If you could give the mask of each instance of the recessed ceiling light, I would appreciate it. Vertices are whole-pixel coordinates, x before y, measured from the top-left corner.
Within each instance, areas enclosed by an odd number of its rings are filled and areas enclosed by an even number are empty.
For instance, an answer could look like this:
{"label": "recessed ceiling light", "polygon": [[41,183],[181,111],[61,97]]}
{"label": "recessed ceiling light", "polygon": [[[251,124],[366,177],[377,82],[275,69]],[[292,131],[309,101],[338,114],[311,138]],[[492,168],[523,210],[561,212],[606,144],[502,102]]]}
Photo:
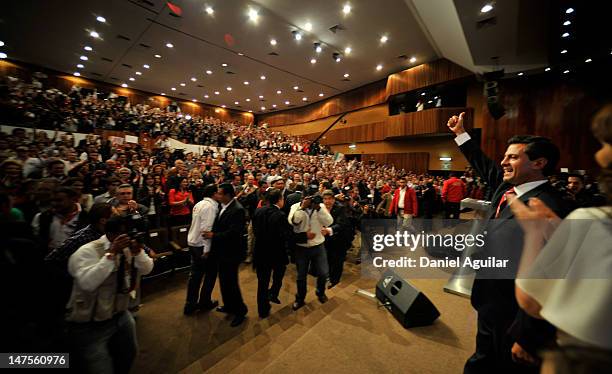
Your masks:
{"label": "recessed ceiling light", "polygon": [[4,46],[5,43],[2,41],[0,41],[0,47]]}
{"label": "recessed ceiling light", "polygon": [[325,95],[323,93],[319,93],[318,95],[319,97],[323,97]]}
{"label": "recessed ceiling light", "polygon": [[249,82],[248,81],[244,81],[243,84],[245,85],[249,85]]}
{"label": "recessed ceiling light", "polygon": [[480,11],[482,13],[487,13],[491,11],[492,9],[493,11],[493,6],[491,4],[487,4],[483,6]]}
{"label": "recessed ceiling light", "polygon": [[309,22],[307,22],[304,27],[305,30],[310,32],[312,29],[312,24]]}
{"label": "recessed ceiling light", "polygon": [[212,15],[214,12],[214,10],[211,6],[207,6],[205,9],[206,13],[210,15]]}
{"label": "recessed ceiling light", "polygon": [[76,64],[77,68],[84,68],[84,65],[82,64],[77,64],[77,66]]}
{"label": "recessed ceiling light", "polygon": [[73,75],[78,77],[78,76],[82,75],[78,72],[74,72]]}
{"label": "recessed ceiling light", "polygon": [[258,11],[252,8],[249,8],[248,15],[249,19],[254,22],[256,22],[258,18]]}
{"label": "recessed ceiling light", "polygon": [[570,14],[574,12],[574,9],[570,7],[571,8],[567,8],[565,13],[568,14]]}
{"label": "recessed ceiling light", "polygon": [[167,95],[163,92],[160,94],[163,96]]}
{"label": "recessed ceiling light", "polygon": [[181,86],[183,87],[187,85],[184,83],[180,83],[180,87]]}
{"label": "recessed ceiling light", "polygon": [[250,102],[251,100],[252,99],[249,98],[245,99],[245,101]]}
{"label": "recessed ceiling light", "polygon": [[551,70],[551,68],[549,67],[548,67],[543,70],[547,72]]}
{"label": "recessed ceiling light", "polygon": [[83,55],[84,56],[80,56],[80,60],[85,61],[89,60],[88,59],[88,57]]}
{"label": "recessed ceiling light", "polygon": [[216,95],[219,95],[221,93],[218,91],[214,91],[215,96]]}
{"label": "recessed ceiling light", "polygon": [[175,46],[171,43],[166,43],[166,47],[171,48],[172,48]]}
{"label": "recessed ceiling light", "polygon": [[426,94],[426,92],[422,92],[421,95],[421,96],[425,96]]}
{"label": "recessed ceiling light", "polygon": [[226,105],[223,105],[220,107],[225,108],[226,108]]}
{"label": "recessed ceiling light", "polygon": [[347,53],[347,55],[350,54],[352,52],[352,48],[350,47],[346,47],[344,51],[346,55]]}
{"label": "recessed ceiling light", "polygon": [[131,81],[135,81],[135,78],[131,77],[129,77],[130,82]]}
{"label": "recessed ceiling light", "polygon": [[348,78],[350,76],[349,73],[345,73],[343,76],[345,77],[343,78]]}
{"label": "recessed ceiling light", "polygon": [[564,74],[568,74],[570,71],[571,70],[567,70],[563,71]]}
{"label": "recessed ceiling light", "polygon": [[567,49],[563,49],[560,53],[562,54],[566,54],[568,52]]}
{"label": "recessed ceiling light", "polygon": [[278,94],[282,94],[282,91],[281,90],[277,90],[276,93]]}
{"label": "recessed ceiling light", "polygon": [[566,26],[567,26],[571,25],[571,21],[568,20],[564,22],[563,25]]}
{"label": "recessed ceiling light", "polygon": [[347,3],[347,4],[344,5],[342,11],[345,15],[350,13],[351,11],[351,5]]}
{"label": "recessed ceiling light", "polygon": [[409,61],[411,62],[409,63],[415,63],[417,59],[415,58],[417,57],[412,56],[414,57],[411,57]]}
{"label": "recessed ceiling light", "polygon": [[322,47],[320,43],[314,43],[315,51],[317,53],[323,52],[322,51]]}
{"label": "recessed ceiling light", "polygon": [[294,86],[293,89],[295,90],[299,90],[299,86]]}
{"label": "recessed ceiling light", "polygon": [[237,101],[234,102],[235,105],[239,105],[239,102]]}
{"label": "recessed ceiling light", "polygon": [[265,97],[262,95],[257,96],[260,98],[258,99],[262,99]]}
{"label": "recessed ceiling light", "polygon": [[313,57],[310,61],[311,64],[316,64],[317,60],[314,58]]}
{"label": "recessed ceiling light", "polygon": [[267,107],[263,106],[262,105],[261,110],[266,110],[266,108]]}
{"label": "recessed ceiling light", "polygon": [[250,113],[251,113],[254,111],[252,110],[247,111]]}
{"label": "recessed ceiling light", "polygon": [[154,57],[159,58],[163,57],[162,56],[158,54],[155,54]]}
{"label": "recessed ceiling light", "polygon": [[196,102],[197,101],[194,97],[192,100],[192,102]]}
{"label": "recessed ceiling light", "polygon": [[98,22],[105,23],[106,21],[106,19],[102,16],[97,16],[96,19]]}
{"label": "recessed ceiling light", "polygon": [[99,33],[98,33],[95,31],[90,31],[89,35],[94,38],[98,38],[100,37]]}
{"label": "recessed ceiling light", "polygon": [[520,72],[516,75],[521,76],[525,75],[524,74],[523,72]]}
{"label": "recessed ceiling light", "polygon": [[206,74],[210,75],[214,73],[210,70],[206,70]]}
{"label": "recessed ceiling light", "polygon": [[229,86],[227,87],[226,88],[227,91],[232,91],[232,87]]}
{"label": "recessed ceiling light", "polygon": [[339,62],[341,61],[341,57],[340,53],[336,52],[332,54],[333,58],[336,61],[334,62]]}
{"label": "recessed ceiling light", "polygon": [[85,46],[84,49],[84,50],[88,51],[92,51],[93,49],[93,48],[89,46]]}
{"label": "recessed ceiling light", "polygon": [[585,61],[585,63],[593,62],[592,61],[592,59],[591,58],[587,58]]}
{"label": "recessed ceiling light", "polygon": [[196,80],[198,79],[194,77],[193,76],[190,80],[194,82],[198,81]]}
{"label": "recessed ceiling light", "polygon": [[307,97],[303,97],[302,100],[302,101],[306,101],[309,99]]}
{"label": "recessed ceiling light", "polygon": [[291,103],[289,101],[285,101],[285,105],[289,105]]}
{"label": "recessed ceiling light", "polygon": [[276,39],[271,39],[270,42],[270,44],[274,46],[278,44],[277,43]]}
{"label": "recessed ceiling light", "polygon": [[137,75],[141,75],[143,74],[139,71],[136,71],[135,74]]}
{"label": "recessed ceiling light", "polygon": [[0,59],[5,59],[7,58],[7,54],[3,52],[0,52]]}
{"label": "recessed ceiling light", "polygon": [[378,64],[376,67],[377,72],[378,71],[382,70],[383,67],[382,64]]}
{"label": "recessed ceiling light", "polygon": [[261,80],[265,80],[266,78],[267,77],[263,75],[261,76],[260,77]]}
{"label": "recessed ceiling light", "polygon": [[120,85],[124,88],[127,88],[129,86],[125,83],[124,83]]}
{"label": "recessed ceiling light", "polygon": [[174,87],[171,88],[172,91],[176,91],[176,88]]}
{"label": "recessed ceiling light", "polygon": [[571,35],[567,32],[566,32],[562,34],[562,37],[565,38],[570,36]]}
{"label": "recessed ceiling light", "polygon": [[240,52],[236,53],[240,56],[244,56],[244,54]]}
{"label": "recessed ceiling light", "polygon": [[226,67],[229,65],[226,63],[222,63],[221,65],[222,67]]}
{"label": "recessed ceiling light", "polygon": [[205,94],[204,97],[205,98],[209,98],[209,95]]}
{"label": "recessed ceiling light", "polygon": [[384,35],[380,38],[380,42],[382,43],[386,43],[388,41],[388,37],[385,35]]}
{"label": "recessed ceiling light", "polygon": [[151,67],[147,64],[145,64],[144,63],[143,68],[148,69]]}
{"label": "recessed ceiling light", "polygon": [[278,106],[275,104],[273,104],[272,107],[275,108]]}
{"label": "recessed ceiling light", "polygon": [[296,40],[298,41],[302,39],[302,36],[300,32],[296,30],[295,29],[292,33],[295,39]]}

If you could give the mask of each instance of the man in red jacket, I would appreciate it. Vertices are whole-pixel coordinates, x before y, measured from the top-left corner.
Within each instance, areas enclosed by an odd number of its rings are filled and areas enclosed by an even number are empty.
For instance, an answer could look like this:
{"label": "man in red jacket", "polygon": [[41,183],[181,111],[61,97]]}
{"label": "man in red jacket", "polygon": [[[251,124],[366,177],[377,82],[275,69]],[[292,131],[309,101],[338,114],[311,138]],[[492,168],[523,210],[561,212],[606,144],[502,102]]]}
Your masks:
{"label": "man in red jacket", "polygon": [[406,178],[401,178],[399,181],[399,188],[396,189],[394,193],[392,202],[389,210],[391,215],[397,215],[397,221],[398,227],[411,225],[411,219],[418,214],[418,203],[415,190],[407,185]]}
{"label": "man in red jacket", "polygon": [[457,178],[456,173],[451,173],[449,179],[444,182],[442,190],[442,200],[445,205],[445,219],[459,219],[460,207],[460,202],[466,195],[466,185],[461,179]]}

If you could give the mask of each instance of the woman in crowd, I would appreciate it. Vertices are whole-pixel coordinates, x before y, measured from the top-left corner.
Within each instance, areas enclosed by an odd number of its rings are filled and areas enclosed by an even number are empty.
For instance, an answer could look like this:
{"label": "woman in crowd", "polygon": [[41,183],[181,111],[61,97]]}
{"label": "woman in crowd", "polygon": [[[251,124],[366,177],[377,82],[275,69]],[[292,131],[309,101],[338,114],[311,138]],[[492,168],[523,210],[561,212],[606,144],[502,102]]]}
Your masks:
{"label": "woman in crowd", "polygon": [[162,204],[165,199],[165,193],[161,190],[160,186],[155,186],[155,178],[150,174],[144,175],[144,185],[138,190],[137,201],[148,208],[147,217],[148,215],[148,224],[150,229],[155,229],[159,228],[161,224]]}
{"label": "woman in crowd", "polygon": [[[516,295],[519,305],[529,314],[537,318],[545,319],[557,328],[557,349],[543,355],[542,373],[595,373],[608,372],[612,366],[612,278],[612,205],[594,208],[577,209],[567,216],[544,246],[551,225],[558,226],[560,219],[538,199],[531,199],[528,207],[516,198],[510,205],[525,232],[525,243],[516,286]],[[592,132],[603,146],[594,156],[601,168],[600,184],[608,199],[608,204],[612,199],[612,105],[606,105],[595,117],[592,124]]]}
{"label": "woman in crowd", "polygon": [[194,204],[193,194],[188,190],[189,184],[187,179],[182,177],[178,177],[178,188],[170,190],[168,194],[168,200],[170,208],[170,225],[172,226],[189,225],[191,221],[191,209]]}

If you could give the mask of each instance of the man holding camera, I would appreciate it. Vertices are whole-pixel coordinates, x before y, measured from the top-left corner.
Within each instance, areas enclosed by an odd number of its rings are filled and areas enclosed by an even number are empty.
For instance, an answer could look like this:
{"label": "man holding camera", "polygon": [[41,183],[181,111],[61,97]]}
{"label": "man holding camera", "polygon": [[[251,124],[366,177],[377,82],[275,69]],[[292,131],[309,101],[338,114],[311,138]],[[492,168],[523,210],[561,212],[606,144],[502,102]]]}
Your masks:
{"label": "man holding camera", "polygon": [[324,227],[328,227],[333,223],[333,219],[322,201],[321,196],[312,194],[313,191],[309,191],[311,195],[304,197],[301,203],[297,203],[292,206],[288,218],[289,223],[293,225],[294,233],[306,233],[307,237],[307,241],[303,243],[297,243],[295,254],[297,273],[297,291],[296,300],[293,305],[293,309],[297,310],[305,305],[305,299],[307,291],[307,279],[308,269],[312,263],[317,277],[317,288],[316,295],[321,303],[325,303],[328,299],[324,292],[329,271],[324,243],[325,239],[321,232]]}
{"label": "man holding camera", "polygon": [[128,373],[137,353],[137,343],[134,319],[128,311],[130,300],[135,297],[139,284],[139,277],[150,273],[153,268],[153,261],[143,249],[143,244],[127,235],[129,225],[124,217],[110,217],[105,226],[106,235],[79,248],[70,258],[68,264],[68,271],[75,278],[66,319],[69,324],[68,328],[73,348],[83,372],[100,373]]}

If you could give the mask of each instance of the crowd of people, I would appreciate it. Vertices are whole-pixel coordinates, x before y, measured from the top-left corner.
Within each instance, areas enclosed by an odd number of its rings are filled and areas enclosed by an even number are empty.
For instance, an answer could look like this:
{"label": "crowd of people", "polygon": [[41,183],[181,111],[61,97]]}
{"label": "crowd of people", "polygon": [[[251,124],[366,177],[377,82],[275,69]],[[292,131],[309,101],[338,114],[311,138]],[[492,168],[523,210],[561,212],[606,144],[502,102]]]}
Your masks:
{"label": "crowd of people", "polygon": [[[133,313],[138,309],[141,277],[153,271],[157,253],[143,243],[143,234],[152,229],[189,226],[188,242],[191,260],[184,315],[215,309],[233,315],[232,326],[241,325],[249,311],[239,289],[238,272],[241,262],[253,262],[258,276],[257,308],[260,318],[268,318],[272,303],[280,304],[279,293],[288,263],[295,262],[297,277],[294,311],[306,305],[308,272],[317,276],[315,295],[321,304],[327,301],[326,290],[341,282],[344,264],[363,218],[397,219],[399,226],[414,218],[458,218],[462,198],[493,200],[496,219],[505,208],[501,196],[512,186],[529,196],[520,186],[535,181],[547,186],[556,206],[552,208],[561,218],[574,208],[605,205],[606,200],[594,181],[579,173],[556,174],[554,156],[534,151],[536,156],[550,161],[547,168],[531,165],[525,170],[506,154],[501,172],[492,173],[494,163],[481,161],[485,158],[459,125],[463,117],[453,117],[448,124],[473,168],[449,176],[413,172],[364,160],[338,159],[324,151],[315,153],[298,139],[265,129],[182,115],[179,111],[129,104],[122,99],[75,88],[66,94],[54,89],[43,90],[37,78],[30,84],[10,79],[2,102],[6,108],[4,122],[68,131],[50,138],[45,131],[16,128],[9,133],[0,133],[0,224],[11,234],[1,236],[3,276],[19,283],[7,297],[20,307],[5,311],[9,321],[23,321],[31,330],[25,332],[17,322],[6,328],[26,352],[44,346],[60,325],[88,371],[128,371],[136,351]],[[477,280],[472,300],[479,313],[479,334],[477,352],[466,365],[466,372],[493,372],[496,366],[512,367],[508,360],[536,362],[538,345],[508,343],[506,331],[519,311],[512,286]],[[151,148],[133,143],[114,144],[93,133],[76,143],[71,131],[91,132],[97,128],[149,133],[156,140]],[[228,148],[205,148],[200,155],[169,148],[168,136],[192,143]],[[222,307],[211,295],[218,277],[223,301]],[[32,313],[41,302],[49,307],[45,317]],[[513,139],[515,146],[541,142],[531,138]],[[104,348],[111,343],[121,347],[121,356]],[[597,135],[609,147],[609,135]],[[39,297],[28,296],[33,289]]]}

